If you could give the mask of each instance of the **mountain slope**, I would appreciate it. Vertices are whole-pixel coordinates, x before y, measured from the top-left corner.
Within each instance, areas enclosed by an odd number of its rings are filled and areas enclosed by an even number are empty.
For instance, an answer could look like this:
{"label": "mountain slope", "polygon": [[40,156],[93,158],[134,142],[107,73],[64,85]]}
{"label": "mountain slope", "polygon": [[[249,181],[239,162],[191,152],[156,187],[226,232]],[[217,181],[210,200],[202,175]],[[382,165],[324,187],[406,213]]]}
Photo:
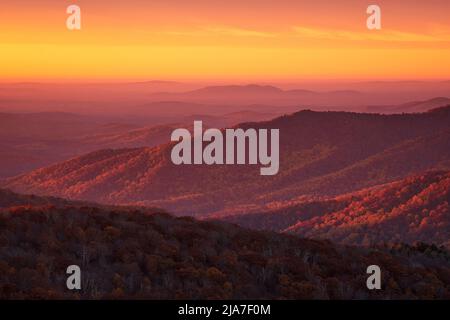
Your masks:
{"label": "mountain slope", "polygon": [[375,190],[360,194],[350,198],[341,200],[349,202],[347,207],[341,210],[317,217],[304,222],[300,222],[285,230],[308,237],[323,238],[331,239],[337,242],[368,245],[383,242],[403,242],[412,243],[416,241],[426,241],[450,247],[450,172],[446,172],[413,177],[390,185],[381,190]]}
{"label": "mountain slope", "polygon": [[[219,128],[232,126],[245,121],[259,121],[272,119],[283,112],[277,112],[277,114],[248,111],[237,112],[221,115],[194,114],[188,115],[190,111],[183,105],[177,113],[175,104],[161,105],[158,109],[167,113],[174,112],[175,114],[158,117],[146,114],[155,110],[142,110],[142,114],[112,120],[129,121],[134,124],[115,122],[106,122],[111,119],[96,117],[91,117],[74,114],[53,112],[22,114],[14,114],[0,113],[0,178],[11,177],[94,151],[111,148],[117,149],[122,148],[151,147],[169,142],[171,132],[177,128],[186,126],[191,127],[194,120],[202,120],[205,127],[214,127]],[[164,124],[151,124],[160,122]]]}
{"label": "mountain slope", "polygon": [[[48,207],[13,208],[0,210],[0,299],[233,299],[448,299],[450,295],[450,254],[444,250],[423,244],[412,247],[408,246],[366,249],[335,246],[328,242],[307,240],[287,235],[248,230],[221,222],[200,222],[190,218],[177,218],[152,210],[143,211],[126,208],[107,209],[87,206],[81,208],[67,206],[62,208]],[[74,292],[66,289],[66,267],[76,264],[82,269],[82,290]],[[366,290],[367,267],[373,264],[379,265],[382,271],[382,290]]]}
{"label": "mountain slope", "polygon": [[257,229],[279,231],[298,234],[303,237],[329,239],[335,242],[357,245],[371,245],[386,242],[397,242],[412,243],[416,241],[423,241],[450,247],[450,171],[433,171],[425,174],[409,177],[403,180],[361,191],[325,200],[308,200],[288,201],[272,204],[263,209],[245,214],[239,214],[223,217],[224,220]]}
{"label": "mountain slope", "polygon": [[187,165],[177,166],[172,164],[170,158],[171,144],[150,148],[143,148],[99,151],[7,180],[3,185],[15,191],[26,193],[53,195],[68,198],[119,204],[129,203],[162,207],[177,213],[203,215],[229,208],[253,204],[258,205],[280,200],[288,200],[301,195],[336,195],[396,180],[412,174],[434,168],[450,169],[450,131],[448,127],[450,120],[450,108],[435,112],[407,115],[384,115],[337,112],[318,112],[304,111],[265,122],[241,124],[240,128],[280,128],[280,172],[274,176],[260,176],[259,166],[241,165]]}

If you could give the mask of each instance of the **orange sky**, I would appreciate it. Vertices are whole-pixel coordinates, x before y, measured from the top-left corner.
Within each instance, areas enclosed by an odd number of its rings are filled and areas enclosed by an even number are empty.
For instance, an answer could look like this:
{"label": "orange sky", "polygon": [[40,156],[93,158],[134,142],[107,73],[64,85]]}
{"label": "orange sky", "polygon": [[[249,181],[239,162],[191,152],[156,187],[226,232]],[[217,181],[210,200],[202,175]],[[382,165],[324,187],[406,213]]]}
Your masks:
{"label": "orange sky", "polygon": [[[54,0],[2,0],[0,4],[0,80],[11,81],[61,79],[65,80],[108,79],[112,80],[127,79],[232,79],[237,80],[310,79],[433,79],[450,78],[450,0],[416,1],[412,0],[378,1],[344,0],[339,1],[263,0],[156,0],[101,1],[97,0],[72,1]],[[78,4],[82,10],[82,31],[70,31],[65,28],[66,8],[70,4]],[[373,3],[380,5],[382,12],[382,31],[369,31],[366,27],[366,7]]]}

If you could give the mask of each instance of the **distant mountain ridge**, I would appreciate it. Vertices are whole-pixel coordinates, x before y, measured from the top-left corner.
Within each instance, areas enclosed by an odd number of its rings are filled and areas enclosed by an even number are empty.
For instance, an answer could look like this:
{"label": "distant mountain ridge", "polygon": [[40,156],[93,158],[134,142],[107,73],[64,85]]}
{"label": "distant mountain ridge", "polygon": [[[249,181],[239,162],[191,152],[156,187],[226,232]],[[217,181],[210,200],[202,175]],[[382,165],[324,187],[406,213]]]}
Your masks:
{"label": "distant mountain ridge", "polygon": [[[180,127],[192,126],[193,120],[202,120],[205,127],[229,127],[245,121],[260,121],[275,118],[278,114],[258,112],[249,110],[215,115],[196,114],[183,116],[182,112],[185,105],[181,103],[179,111],[175,110],[172,116],[163,117],[159,119],[152,117],[152,121],[161,122],[165,124],[145,124],[146,117],[151,117],[143,113],[140,121],[134,122],[132,118],[118,119],[125,122],[110,122],[108,118],[99,118],[76,114],[57,112],[27,113],[0,113],[0,178],[11,177],[38,168],[44,167],[56,162],[62,161],[94,151],[108,148],[117,149],[122,148],[151,147],[169,142],[172,131]],[[170,109],[175,104],[161,105],[162,109]]]}
{"label": "distant mountain ridge", "polygon": [[[327,81],[323,82],[311,81],[304,81],[288,83],[275,82],[248,84],[205,82],[182,83],[175,81],[155,81],[109,83],[0,83],[0,111],[15,112],[67,111],[95,115],[113,114],[125,116],[136,115],[141,106],[170,101],[188,104],[194,103],[242,108],[253,104],[270,105],[279,109],[297,106],[313,108],[319,110],[369,111],[365,107],[371,105],[393,107],[409,101],[423,101],[438,97],[449,97],[450,89],[450,81],[379,81],[365,82]],[[370,110],[370,112],[383,112],[379,110]]]}
{"label": "distant mountain ridge", "polygon": [[284,90],[274,86],[268,85],[248,84],[250,85],[233,85],[209,86],[191,91],[174,93],[168,92],[153,93],[149,97],[155,101],[178,101],[202,103],[217,103],[221,101],[225,101],[232,104],[259,104],[263,103],[267,104],[292,105],[330,105],[331,101],[333,106],[340,105],[349,105],[353,106],[360,102],[360,103],[367,99],[363,93],[353,90],[339,90],[324,92],[318,92],[310,90],[298,89]]}
{"label": "distant mountain ridge", "polygon": [[427,100],[421,101],[416,101],[405,103],[399,105],[387,106],[369,106],[365,108],[369,112],[379,112],[392,114],[397,113],[416,113],[425,112],[436,108],[450,106],[450,98],[444,97],[438,97]]}
{"label": "distant mountain ridge", "polygon": [[3,186],[22,193],[49,195],[114,204],[134,204],[161,207],[177,213],[204,216],[230,208],[255,205],[291,199],[301,195],[322,196],[331,196],[354,191],[403,178],[412,174],[435,168],[450,169],[450,131],[448,127],[450,114],[433,112],[407,115],[382,115],[339,112],[321,112],[304,111],[263,122],[241,124],[241,128],[280,128],[280,173],[271,177],[260,177],[258,166],[220,166],[192,165],[176,166],[170,161],[171,144],[166,144],[151,148],[140,148],[116,150],[101,150],[4,181]]}

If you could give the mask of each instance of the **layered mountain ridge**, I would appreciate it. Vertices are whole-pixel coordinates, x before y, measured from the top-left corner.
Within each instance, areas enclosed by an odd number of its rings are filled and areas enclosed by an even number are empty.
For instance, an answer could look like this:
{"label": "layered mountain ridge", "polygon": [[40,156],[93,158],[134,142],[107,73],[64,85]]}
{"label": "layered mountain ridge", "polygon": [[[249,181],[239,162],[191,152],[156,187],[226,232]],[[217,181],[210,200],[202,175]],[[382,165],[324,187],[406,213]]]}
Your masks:
{"label": "layered mountain ridge", "polygon": [[58,196],[70,199],[94,201],[111,204],[135,204],[162,207],[176,213],[203,216],[235,207],[257,205],[294,198],[301,195],[320,196],[330,196],[354,191],[403,178],[409,175],[432,169],[450,169],[450,112],[448,107],[431,112],[416,114],[390,115],[362,114],[343,112],[321,112],[303,111],[264,122],[240,124],[239,128],[276,128],[280,130],[280,171],[276,176],[264,177],[259,175],[259,166],[251,165],[173,165],[170,158],[171,144],[166,144],[151,148],[139,148],[98,151],[6,180],[2,186],[23,193]]}

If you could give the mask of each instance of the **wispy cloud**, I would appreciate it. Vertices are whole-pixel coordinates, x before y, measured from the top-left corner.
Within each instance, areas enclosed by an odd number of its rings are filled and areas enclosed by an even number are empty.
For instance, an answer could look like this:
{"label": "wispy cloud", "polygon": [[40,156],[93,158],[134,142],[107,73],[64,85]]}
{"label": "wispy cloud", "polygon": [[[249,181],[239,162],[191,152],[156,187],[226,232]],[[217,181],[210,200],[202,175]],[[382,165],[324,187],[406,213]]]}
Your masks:
{"label": "wispy cloud", "polygon": [[287,31],[279,33],[260,30],[255,30],[232,26],[202,26],[197,28],[181,30],[174,30],[158,31],[154,33],[165,35],[174,36],[197,37],[222,36],[230,37],[249,38],[266,38],[289,37],[298,37],[321,40],[356,41],[375,41],[398,42],[450,42],[450,30],[443,28],[433,28],[429,33],[419,33],[407,32],[396,30],[383,29],[378,31],[372,31],[362,32],[338,29],[297,26],[292,27],[291,31]]}
{"label": "wispy cloud", "polygon": [[225,35],[241,37],[274,37],[277,35],[274,33],[245,29],[233,27],[209,27],[206,29],[208,32],[212,32]]}
{"label": "wispy cloud", "polygon": [[238,27],[230,26],[206,26],[191,30],[185,30],[177,31],[179,30],[160,31],[156,32],[159,34],[163,34],[175,36],[190,36],[194,37],[218,35],[224,36],[237,37],[249,37],[266,38],[275,37],[277,34],[269,32],[247,29]]}
{"label": "wispy cloud", "polygon": [[327,40],[368,41],[366,40],[378,41],[407,42],[450,42],[450,33],[442,30],[438,32],[436,31],[426,34],[405,32],[396,30],[387,30],[360,32],[334,29],[330,29],[306,27],[300,27],[297,26],[293,27],[296,36],[308,38]]}

